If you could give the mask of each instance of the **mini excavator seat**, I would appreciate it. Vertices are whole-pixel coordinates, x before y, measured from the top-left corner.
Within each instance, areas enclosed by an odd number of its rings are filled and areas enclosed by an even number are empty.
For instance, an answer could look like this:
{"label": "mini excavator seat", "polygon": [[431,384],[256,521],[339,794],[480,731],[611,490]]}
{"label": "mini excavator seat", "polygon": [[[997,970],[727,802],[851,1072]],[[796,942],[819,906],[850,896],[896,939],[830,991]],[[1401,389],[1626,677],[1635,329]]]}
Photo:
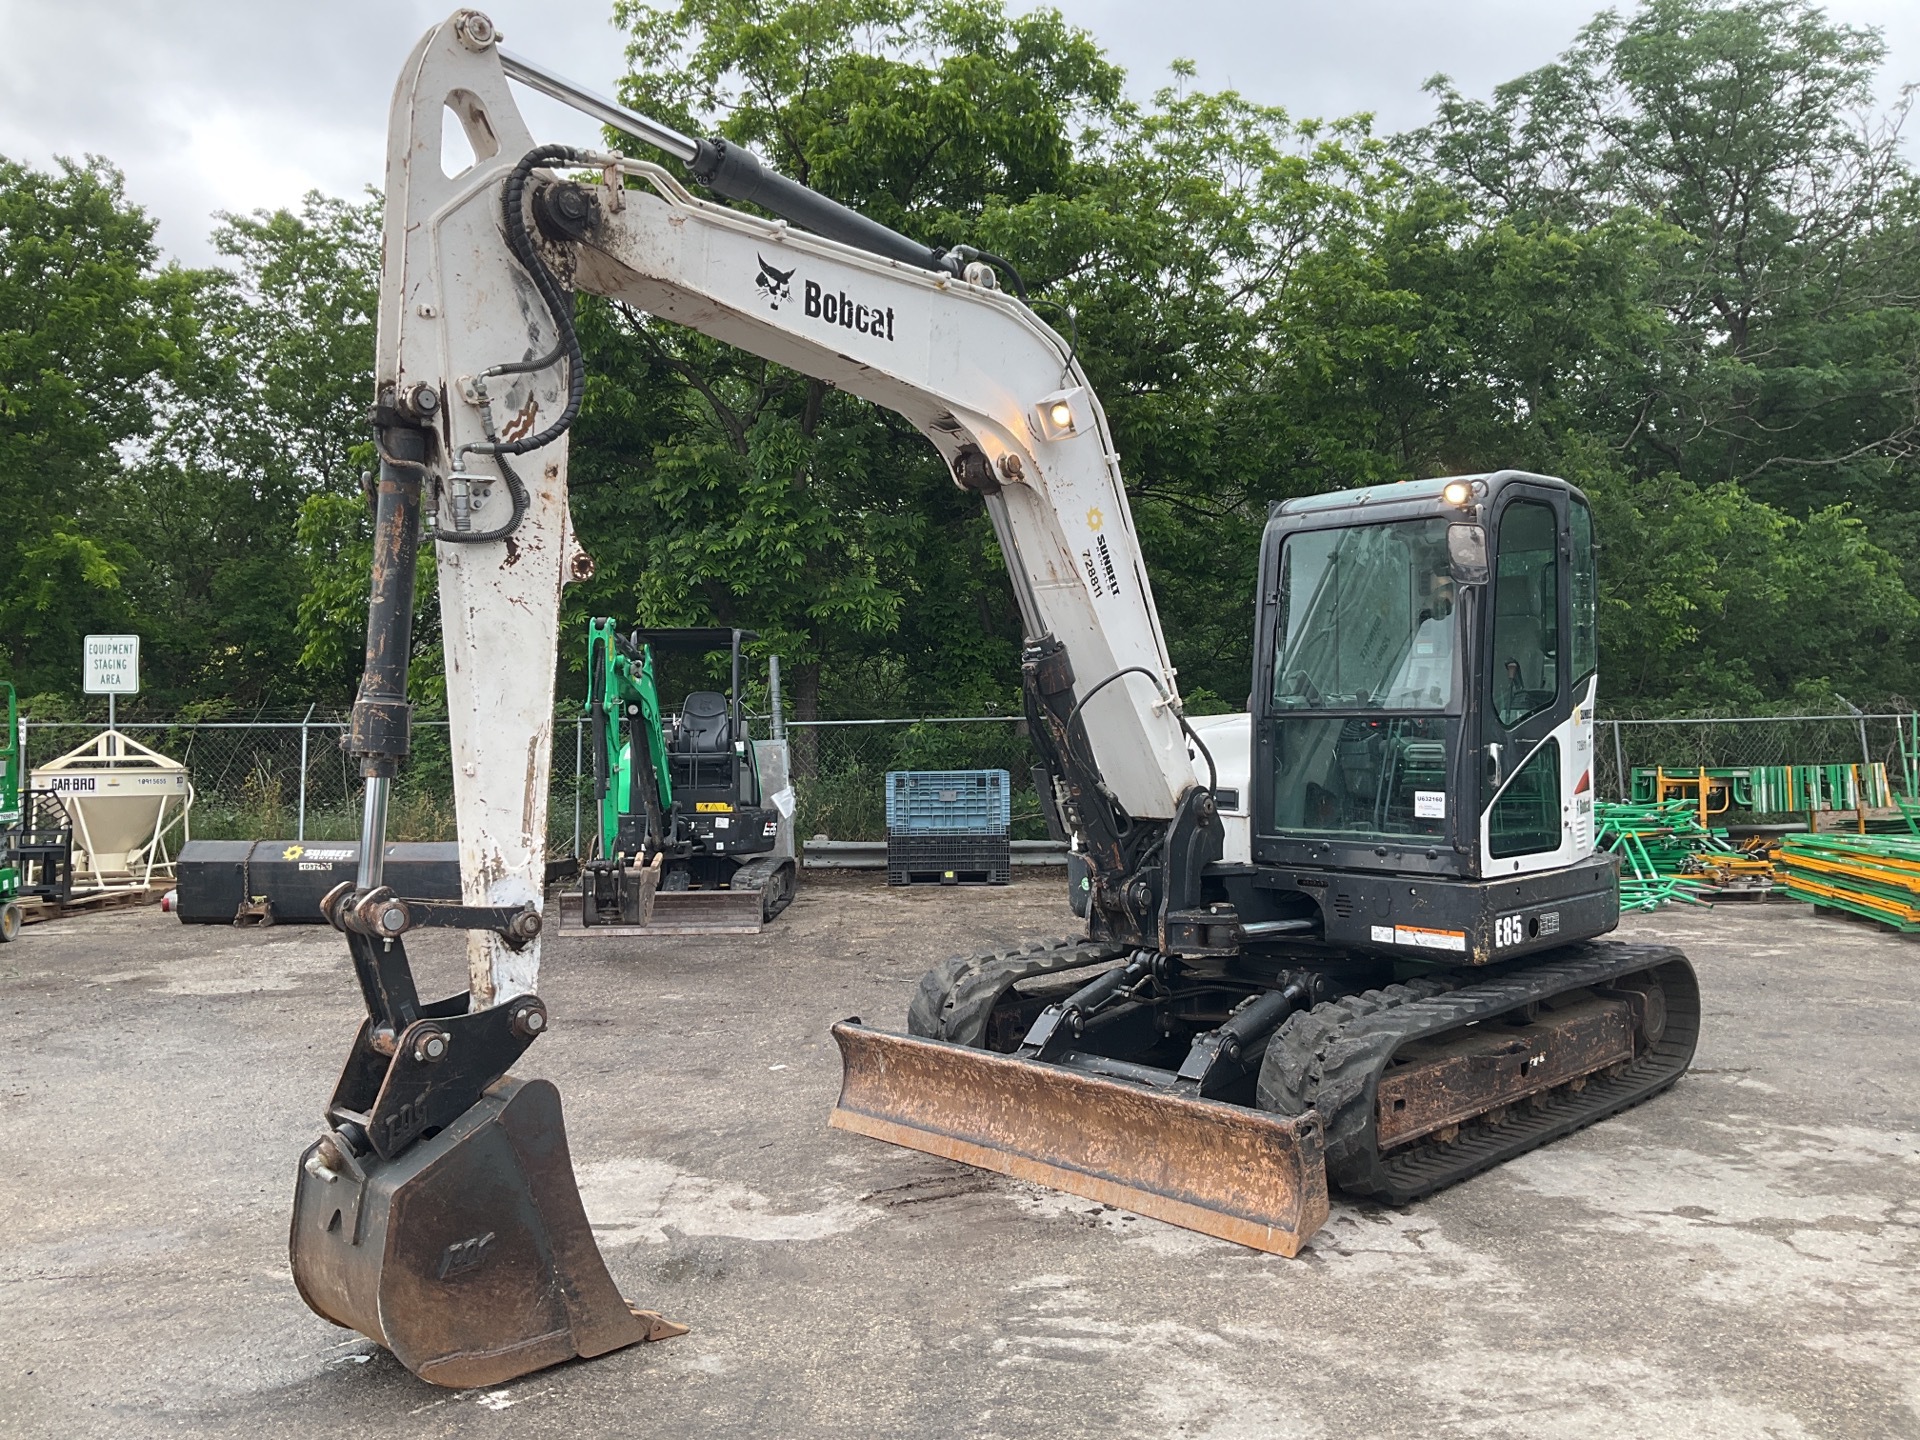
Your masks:
{"label": "mini excavator seat", "polygon": [[727,697],[715,691],[696,691],[687,696],[668,742],[675,786],[732,804],[737,800],[731,710]]}
{"label": "mini excavator seat", "polygon": [[675,754],[700,755],[726,753],[732,740],[728,701],[725,696],[717,692],[699,691],[688,695],[682,707],[679,722],[673,733],[671,745]]}

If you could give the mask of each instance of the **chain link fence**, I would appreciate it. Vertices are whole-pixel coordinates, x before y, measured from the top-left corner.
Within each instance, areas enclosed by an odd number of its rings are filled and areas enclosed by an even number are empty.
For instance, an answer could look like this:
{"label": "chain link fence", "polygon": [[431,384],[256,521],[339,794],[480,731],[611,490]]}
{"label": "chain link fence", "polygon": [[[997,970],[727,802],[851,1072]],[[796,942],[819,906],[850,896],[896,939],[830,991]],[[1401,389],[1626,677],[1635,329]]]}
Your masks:
{"label": "chain link fence", "polygon": [[[339,840],[358,838],[361,782],[342,746],[345,717],[311,715],[295,721],[129,722],[118,727],[131,738],[186,763],[195,791],[191,833],[198,838]],[[878,840],[885,838],[885,774],[891,770],[1005,769],[1011,774],[1013,839],[1045,839],[1044,821],[1029,777],[1034,758],[1022,716],[787,722],[801,839]],[[1601,796],[1626,798],[1633,768],[1884,762],[1890,782],[1907,796],[1916,793],[1916,718],[1913,714],[1598,720],[1595,788]],[[456,836],[447,722],[418,719],[413,728],[413,752],[395,785],[388,831],[395,840],[446,840]],[[588,723],[569,713],[556,719],[549,813],[549,847],[555,854],[578,854],[593,847],[593,770]],[[44,763],[98,734],[96,723],[21,723],[29,767]],[[771,724],[756,716],[749,729],[763,739]]]}
{"label": "chain link fence", "polygon": [[[310,716],[300,721],[124,722],[117,728],[129,738],[186,764],[195,793],[190,825],[195,838],[337,840],[358,839],[363,783],[343,747],[346,719]],[[389,814],[389,837],[410,842],[456,838],[448,722],[416,719],[412,728],[412,752],[395,783]],[[556,724],[549,816],[549,847],[560,853],[574,852],[576,799],[591,790],[591,760],[574,754],[584,746],[584,722],[570,715]],[[94,723],[22,723],[29,770],[85,742],[100,731]]]}
{"label": "chain link fence", "polygon": [[888,771],[1002,769],[1010,774],[1012,839],[1045,840],[1047,831],[1029,774],[1035,762],[1024,717],[988,716],[891,720],[788,722],[785,730],[791,749],[800,837],[827,836],[837,840],[881,840],[885,838],[885,777]]}
{"label": "chain link fence", "polygon": [[1602,797],[1627,799],[1634,769],[1658,766],[1671,770],[1726,767],[1884,763],[1889,783],[1902,794],[1914,796],[1916,779],[1916,715],[1887,714],[1641,719],[1601,719],[1597,721],[1595,788]]}
{"label": "chain link fence", "polygon": [[[120,732],[186,765],[195,791],[191,834],[204,839],[348,840],[360,834],[361,781],[342,744],[346,719],[311,715],[299,721],[124,722]],[[943,717],[913,720],[787,722],[799,836],[876,841],[885,837],[884,776],[890,770],[1002,768],[1013,776],[1013,838],[1045,839],[1038,801],[1027,779],[1033,761],[1021,717]],[[445,720],[415,720],[411,754],[396,781],[389,811],[389,835],[397,841],[455,839],[449,732]],[[549,805],[548,845],[555,854],[580,854],[592,849],[595,803],[590,725],[575,714],[556,718]],[[28,768],[44,763],[99,734],[97,723],[22,723]],[[749,733],[764,739],[772,730],[768,719],[753,716]]]}

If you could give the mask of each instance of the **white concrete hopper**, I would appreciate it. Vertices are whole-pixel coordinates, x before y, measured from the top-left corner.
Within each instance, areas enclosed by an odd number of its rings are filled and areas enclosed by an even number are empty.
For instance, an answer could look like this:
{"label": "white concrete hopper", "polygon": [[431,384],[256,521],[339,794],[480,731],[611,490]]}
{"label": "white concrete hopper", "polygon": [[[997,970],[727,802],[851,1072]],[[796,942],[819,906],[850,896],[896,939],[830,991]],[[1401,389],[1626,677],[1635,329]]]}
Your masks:
{"label": "white concrete hopper", "polygon": [[54,792],[65,806],[72,821],[74,894],[147,887],[156,878],[171,878],[173,871],[169,841],[187,839],[193,791],[185,765],[113,730],[104,731],[63,755],[31,770],[31,788]]}

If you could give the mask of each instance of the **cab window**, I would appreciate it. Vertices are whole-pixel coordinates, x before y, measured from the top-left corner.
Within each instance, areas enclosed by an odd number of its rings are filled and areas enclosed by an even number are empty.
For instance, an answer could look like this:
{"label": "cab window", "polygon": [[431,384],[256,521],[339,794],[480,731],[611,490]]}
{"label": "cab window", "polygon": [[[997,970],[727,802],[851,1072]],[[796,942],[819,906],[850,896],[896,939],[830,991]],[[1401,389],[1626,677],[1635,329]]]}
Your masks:
{"label": "cab window", "polygon": [[1559,624],[1558,529],[1551,505],[1522,499],[1508,505],[1500,522],[1493,590],[1494,619],[1491,663],[1492,706],[1502,725],[1510,728],[1553,705],[1558,693]]}

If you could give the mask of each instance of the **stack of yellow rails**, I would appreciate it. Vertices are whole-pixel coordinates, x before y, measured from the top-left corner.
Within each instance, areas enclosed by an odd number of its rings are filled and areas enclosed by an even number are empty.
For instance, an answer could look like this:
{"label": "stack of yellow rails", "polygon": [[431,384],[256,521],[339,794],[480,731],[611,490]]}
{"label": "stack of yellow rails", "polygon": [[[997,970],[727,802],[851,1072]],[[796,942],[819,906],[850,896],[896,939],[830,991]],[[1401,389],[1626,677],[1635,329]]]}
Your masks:
{"label": "stack of yellow rails", "polygon": [[1920,838],[1871,835],[1799,834],[1784,836],[1775,857],[1775,874],[1791,898],[1841,909],[1882,922],[1901,931],[1920,931]]}

